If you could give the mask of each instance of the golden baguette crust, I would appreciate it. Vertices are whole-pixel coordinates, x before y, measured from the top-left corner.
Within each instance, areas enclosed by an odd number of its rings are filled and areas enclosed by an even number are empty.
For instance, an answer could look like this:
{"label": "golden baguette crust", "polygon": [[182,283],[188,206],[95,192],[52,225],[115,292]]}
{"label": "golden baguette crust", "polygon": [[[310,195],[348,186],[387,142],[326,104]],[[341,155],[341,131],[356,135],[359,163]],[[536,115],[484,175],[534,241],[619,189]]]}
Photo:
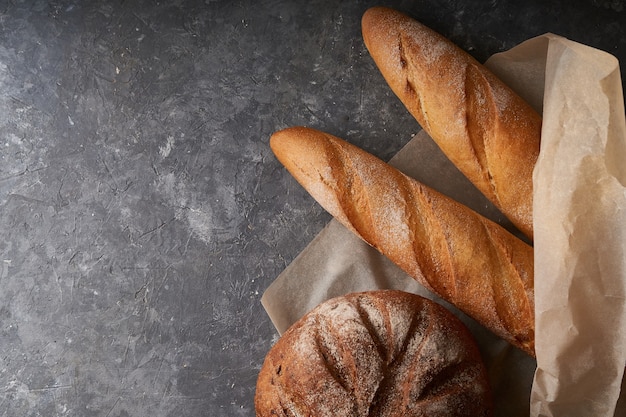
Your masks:
{"label": "golden baguette crust", "polygon": [[486,370],[477,347],[470,333],[454,315],[438,304],[417,295],[399,291],[381,290],[347,294],[323,302],[289,328],[267,354],[257,380],[255,406],[257,416],[304,416],[329,417],[374,416],[487,417],[492,415],[492,403]]}
{"label": "golden baguette crust", "polygon": [[386,81],[408,110],[439,146],[443,152],[458,168],[519,230],[532,239],[532,174],[539,152],[542,118],[535,110],[475,59],[442,36],[403,13],[384,7],[375,7],[366,11],[362,19],[362,32],[365,45]]}
{"label": "golden baguette crust", "polygon": [[292,127],[277,132],[270,138],[270,146],[279,160],[302,186],[336,219],[366,242],[377,249],[419,282],[506,340],[534,356],[533,249],[500,226],[459,203],[414,180],[372,155],[332,135],[305,127]]}

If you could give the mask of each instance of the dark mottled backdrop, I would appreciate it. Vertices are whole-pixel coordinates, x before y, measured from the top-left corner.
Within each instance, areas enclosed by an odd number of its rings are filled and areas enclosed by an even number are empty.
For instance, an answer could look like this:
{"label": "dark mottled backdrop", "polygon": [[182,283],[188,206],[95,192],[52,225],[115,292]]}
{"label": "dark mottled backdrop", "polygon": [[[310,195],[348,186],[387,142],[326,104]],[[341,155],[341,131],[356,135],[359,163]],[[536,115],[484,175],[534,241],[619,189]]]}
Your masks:
{"label": "dark mottled backdrop", "polygon": [[[1,0],[0,13],[0,416],[253,416],[254,385],[262,360],[277,336],[259,302],[262,292],[324,225],[329,218],[276,162],[267,145],[273,130],[303,123],[337,134],[387,160],[419,129],[387,88],[368,55],[360,36],[360,16],[375,1],[172,1],[124,0],[92,2]],[[409,13],[446,35],[481,60],[537,34],[552,32],[604,49],[626,60],[626,15],[621,1],[503,1],[425,0],[384,2]]]}

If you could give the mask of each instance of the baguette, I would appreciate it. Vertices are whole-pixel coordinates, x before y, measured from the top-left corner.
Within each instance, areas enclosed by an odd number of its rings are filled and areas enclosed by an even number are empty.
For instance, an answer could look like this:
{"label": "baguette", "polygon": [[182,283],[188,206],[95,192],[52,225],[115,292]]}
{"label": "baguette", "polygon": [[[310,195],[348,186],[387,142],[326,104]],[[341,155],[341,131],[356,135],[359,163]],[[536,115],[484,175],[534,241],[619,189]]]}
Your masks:
{"label": "baguette", "polygon": [[532,211],[532,174],[539,152],[542,119],[540,115],[528,104],[487,69],[467,53],[442,36],[403,13],[384,7],[374,7],[366,11],[362,18],[362,33],[365,45],[388,85],[418,122],[462,173],[525,235],[532,240],[533,236]]}
{"label": "baguette", "polygon": [[533,356],[534,353],[533,251],[531,247],[498,225],[457,202],[407,176],[376,157],[332,135],[305,127],[292,127],[274,133],[270,139],[270,145],[277,158],[318,203],[341,223],[396,264],[410,276],[443,299],[451,303],[499,336]]}

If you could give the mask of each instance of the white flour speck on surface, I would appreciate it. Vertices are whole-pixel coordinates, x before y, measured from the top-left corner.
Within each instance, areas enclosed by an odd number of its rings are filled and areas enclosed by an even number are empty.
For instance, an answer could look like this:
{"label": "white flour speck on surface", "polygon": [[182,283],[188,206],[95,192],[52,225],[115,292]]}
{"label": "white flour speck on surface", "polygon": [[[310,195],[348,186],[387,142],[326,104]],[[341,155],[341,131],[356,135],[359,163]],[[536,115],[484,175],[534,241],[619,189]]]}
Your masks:
{"label": "white flour speck on surface", "polygon": [[169,204],[175,211],[175,218],[179,221],[186,222],[191,235],[205,243],[214,242],[216,238],[229,239],[236,235],[236,228],[231,226],[237,219],[236,197],[233,187],[229,185],[220,185],[215,191],[211,198],[205,198],[194,191],[192,184],[186,182],[174,173],[169,173],[159,177],[155,184],[156,189],[163,194]]}
{"label": "white flour speck on surface", "polygon": [[162,158],[167,158],[171,152],[171,151],[174,146],[175,141],[173,136],[168,136],[166,142],[163,146],[159,147],[159,154],[160,154]]}

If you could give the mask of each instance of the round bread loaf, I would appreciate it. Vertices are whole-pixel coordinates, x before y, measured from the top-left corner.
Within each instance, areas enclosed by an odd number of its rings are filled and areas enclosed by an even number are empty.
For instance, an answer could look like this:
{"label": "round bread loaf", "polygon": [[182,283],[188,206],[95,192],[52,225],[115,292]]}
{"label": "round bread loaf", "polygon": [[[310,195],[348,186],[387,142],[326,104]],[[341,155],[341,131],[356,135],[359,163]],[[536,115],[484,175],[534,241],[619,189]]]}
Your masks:
{"label": "round bread loaf", "polygon": [[325,301],[303,317],[286,331],[269,352],[260,371],[256,387],[255,404],[256,416],[406,416],[452,417],[461,416],[488,416],[492,414],[491,395],[488,384],[486,370],[472,336],[462,323],[446,309],[432,301],[417,295],[395,290],[379,290],[350,294]]}

